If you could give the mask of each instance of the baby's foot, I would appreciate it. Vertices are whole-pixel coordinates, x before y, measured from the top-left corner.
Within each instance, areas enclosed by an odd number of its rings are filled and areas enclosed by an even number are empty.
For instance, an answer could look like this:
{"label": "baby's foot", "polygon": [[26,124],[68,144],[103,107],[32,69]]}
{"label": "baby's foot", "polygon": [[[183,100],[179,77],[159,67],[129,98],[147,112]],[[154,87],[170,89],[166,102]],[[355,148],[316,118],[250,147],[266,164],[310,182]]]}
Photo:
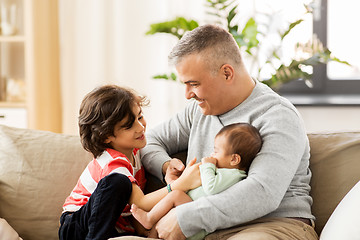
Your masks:
{"label": "baby's foot", "polygon": [[133,203],[130,210],[132,213],[132,214],[137,221],[143,225],[145,229],[151,229],[155,223],[152,223],[150,217],[148,216],[148,212],[145,211],[139,208],[134,204]]}

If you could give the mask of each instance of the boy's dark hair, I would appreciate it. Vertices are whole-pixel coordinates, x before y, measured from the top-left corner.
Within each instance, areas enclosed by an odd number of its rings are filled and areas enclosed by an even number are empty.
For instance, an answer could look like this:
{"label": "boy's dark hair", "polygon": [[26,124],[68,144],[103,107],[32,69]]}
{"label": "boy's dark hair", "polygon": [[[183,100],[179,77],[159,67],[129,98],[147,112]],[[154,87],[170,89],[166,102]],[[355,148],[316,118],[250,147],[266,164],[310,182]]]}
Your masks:
{"label": "boy's dark hair", "polygon": [[114,128],[116,124],[124,119],[127,119],[123,126],[125,128],[131,128],[137,116],[134,115],[133,108],[135,104],[142,106],[147,104],[146,98],[138,96],[133,90],[124,88],[114,85],[104,85],[93,90],[85,96],[81,104],[79,114],[79,131],[82,145],[84,149],[92,153],[95,158],[101,155],[106,148],[111,148],[111,146],[104,141],[109,137],[114,135]]}
{"label": "boy's dark hair", "polygon": [[262,139],[258,130],[253,126],[247,123],[236,123],[225,126],[221,129],[216,136],[222,135],[226,137],[227,139],[228,152],[232,154],[240,154],[241,160],[239,168],[248,171],[251,163],[257,154],[260,150],[262,146]]}

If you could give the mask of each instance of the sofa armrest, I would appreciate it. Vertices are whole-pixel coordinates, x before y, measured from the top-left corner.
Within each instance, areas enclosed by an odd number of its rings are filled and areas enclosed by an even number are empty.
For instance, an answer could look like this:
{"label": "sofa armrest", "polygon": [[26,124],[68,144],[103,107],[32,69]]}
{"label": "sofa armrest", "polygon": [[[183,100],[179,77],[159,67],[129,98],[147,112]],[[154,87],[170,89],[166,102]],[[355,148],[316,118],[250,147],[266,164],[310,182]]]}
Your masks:
{"label": "sofa armrest", "polygon": [[0,239],[5,240],[22,240],[22,238],[20,238],[18,234],[8,223],[5,219],[1,218],[0,219]]}
{"label": "sofa armrest", "polygon": [[0,125],[0,216],[7,220],[10,225],[18,232],[20,236],[27,240],[47,240],[58,239],[58,234],[59,220],[62,210],[62,206],[65,200],[75,185],[81,173],[87,164],[93,158],[82,147],[78,136],[74,136],[36,130],[12,128]]}

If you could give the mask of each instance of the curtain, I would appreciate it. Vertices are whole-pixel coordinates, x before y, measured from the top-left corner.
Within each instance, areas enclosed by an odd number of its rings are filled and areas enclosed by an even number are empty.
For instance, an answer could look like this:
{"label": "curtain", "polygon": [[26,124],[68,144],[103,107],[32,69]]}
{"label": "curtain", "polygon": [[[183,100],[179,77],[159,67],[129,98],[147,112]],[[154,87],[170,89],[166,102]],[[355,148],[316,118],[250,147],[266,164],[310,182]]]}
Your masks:
{"label": "curtain", "polygon": [[204,1],[178,0],[137,0],[133,1],[111,0],[60,0],[59,5],[60,59],[60,72],[62,96],[62,110],[63,133],[78,134],[77,121],[79,107],[84,95],[94,88],[103,84],[117,84],[121,86],[131,87],[139,93],[147,96],[150,101],[150,106],[144,108],[145,117],[149,128],[170,117],[185,106],[186,102],[184,95],[184,86],[178,82],[151,79],[154,75],[166,73],[170,71],[167,61],[167,56],[177,41],[177,38],[164,34],[144,35],[150,28],[150,24],[163,21],[171,20],[178,15],[200,21],[204,13]]}
{"label": "curtain", "polygon": [[29,81],[27,96],[27,104],[29,128],[58,132],[62,132],[62,125],[61,121],[62,117],[60,85],[59,68],[59,53],[58,4],[58,0],[49,1],[34,0],[30,1],[23,1],[27,10],[25,11],[26,41],[26,65],[26,74]]}

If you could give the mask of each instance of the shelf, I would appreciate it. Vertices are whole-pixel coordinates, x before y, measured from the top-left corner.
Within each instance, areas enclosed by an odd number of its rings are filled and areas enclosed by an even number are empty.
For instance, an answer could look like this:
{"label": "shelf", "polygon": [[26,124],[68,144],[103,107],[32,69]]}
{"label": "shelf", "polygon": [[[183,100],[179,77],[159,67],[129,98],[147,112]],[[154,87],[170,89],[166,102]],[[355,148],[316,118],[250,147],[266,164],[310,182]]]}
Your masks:
{"label": "shelf", "polygon": [[6,102],[0,101],[0,108],[26,108],[26,103],[22,102]]}
{"label": "shelf", "polygon": [[0,36],[0,42],[23,42],[25,41],[25,37],[21,35],[16,35],[14,36]]}

